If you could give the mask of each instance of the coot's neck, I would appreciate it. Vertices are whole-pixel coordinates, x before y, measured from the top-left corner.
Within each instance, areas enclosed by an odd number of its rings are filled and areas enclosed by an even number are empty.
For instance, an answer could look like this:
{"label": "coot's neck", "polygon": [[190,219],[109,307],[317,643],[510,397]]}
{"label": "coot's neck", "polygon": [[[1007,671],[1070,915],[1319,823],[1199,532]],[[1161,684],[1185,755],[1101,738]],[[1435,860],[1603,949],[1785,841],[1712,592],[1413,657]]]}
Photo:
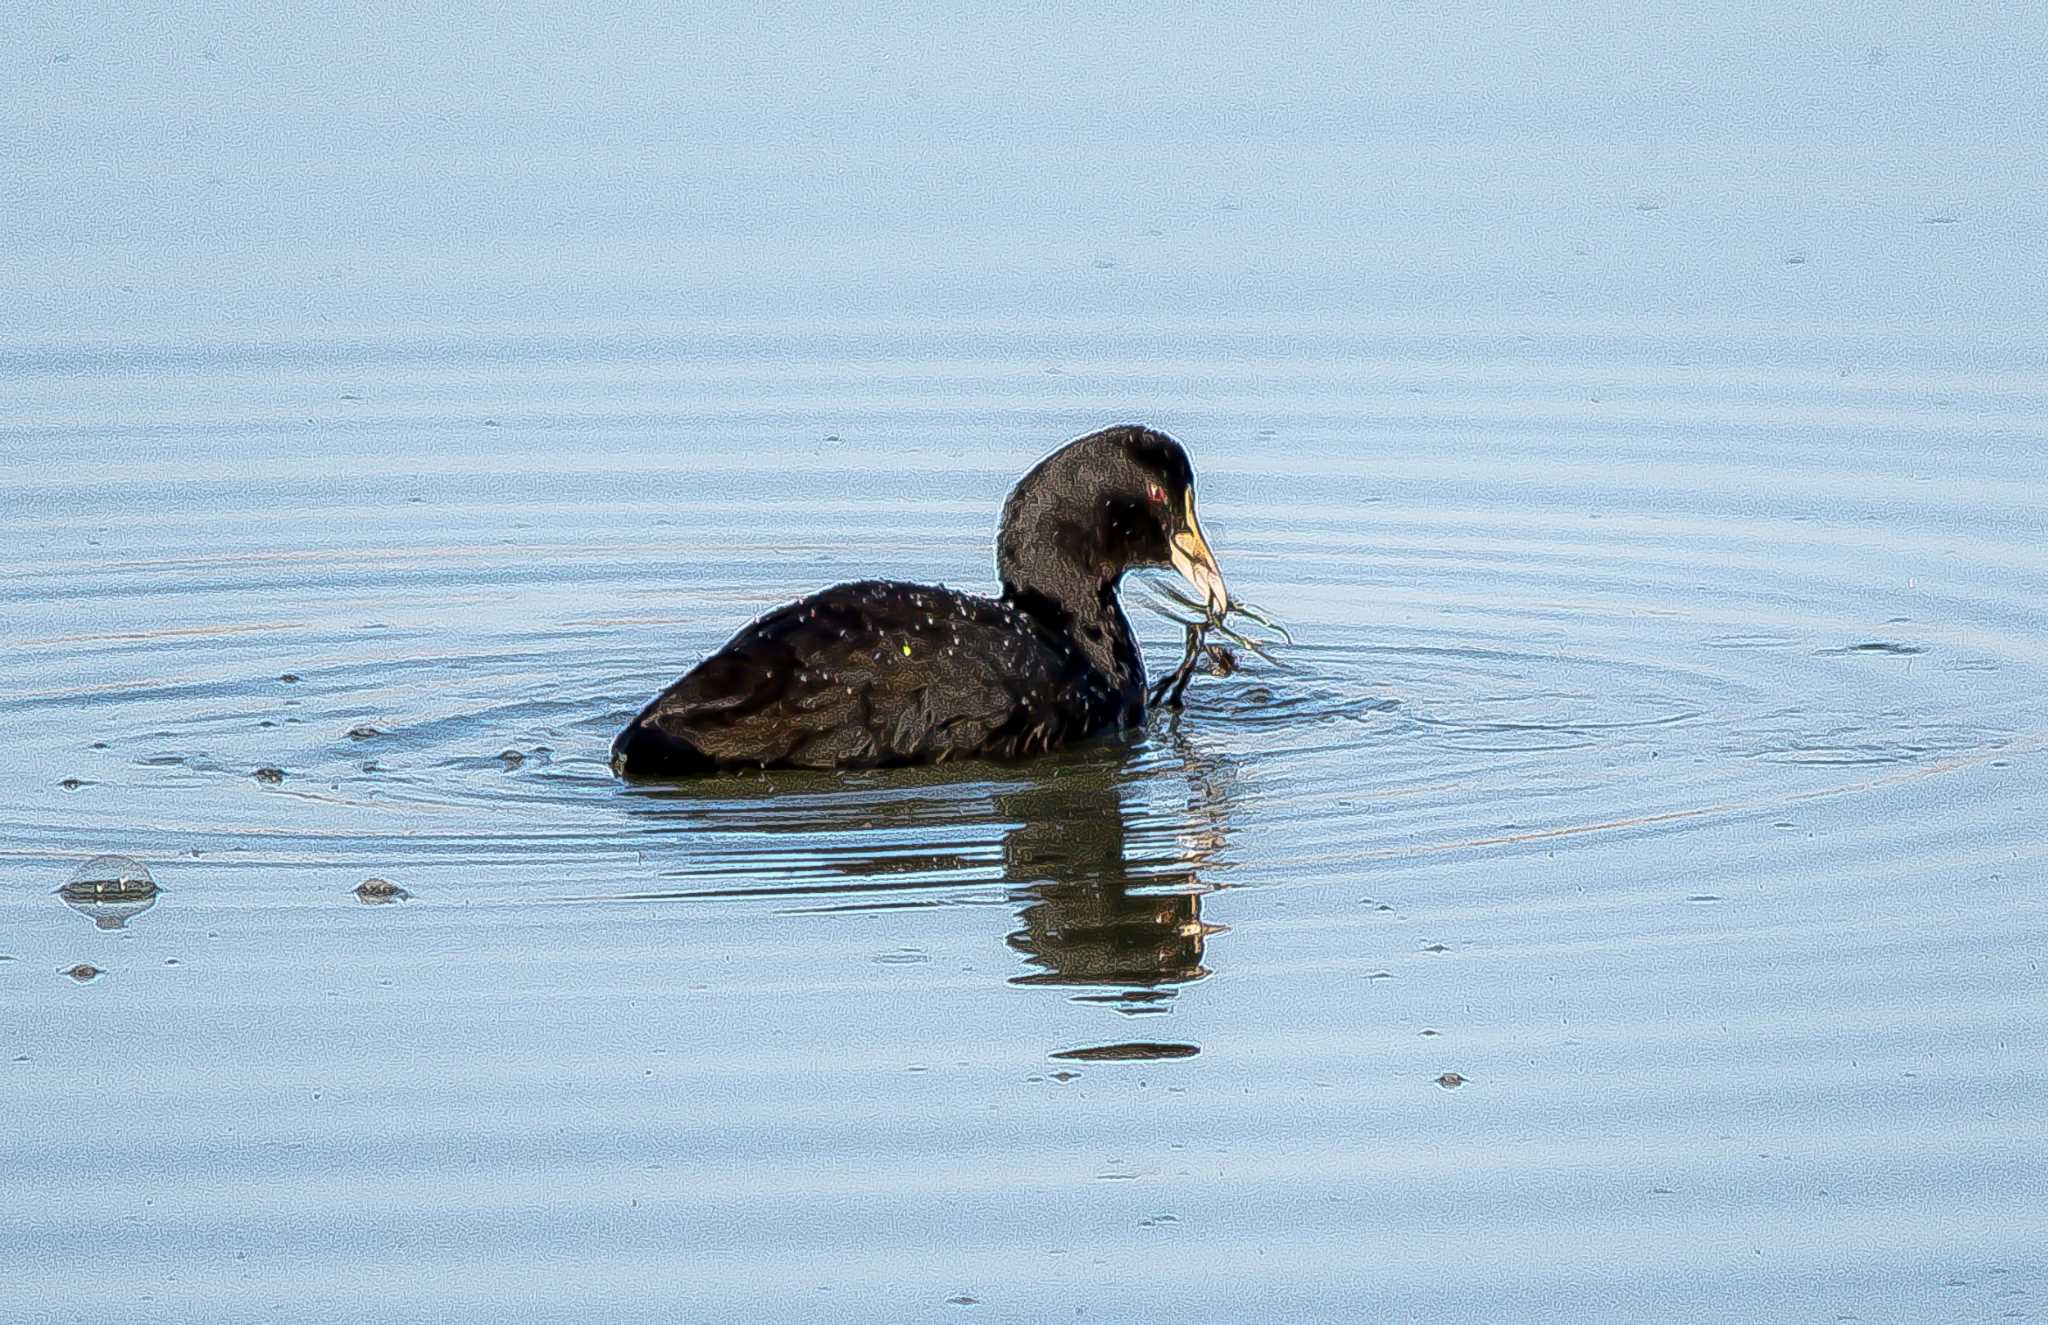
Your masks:
{"label": "coot's neck", "polygon": [[1103,570],[1101,557],[1069,527],[1032,529],[1007,518],[998,539],[997,563],[1005,600],[1059,634],[1069,637],[1097,669],[1123,691],[1144,687],[1143,661],[1117,594],[1121,571]]}
{"label": "coot's neck", "polygon": [[1093,594],[1072,597],[1056,596],[1040,588],[1021,585],[1005,578],[1003,599],[1058,633],[1070,638],[1095,668],[1109,678],[1119,691],[1144,689],[1144,673],[1142,659],[1132,631],[1118,601],[1115,581],[1106,582]]}

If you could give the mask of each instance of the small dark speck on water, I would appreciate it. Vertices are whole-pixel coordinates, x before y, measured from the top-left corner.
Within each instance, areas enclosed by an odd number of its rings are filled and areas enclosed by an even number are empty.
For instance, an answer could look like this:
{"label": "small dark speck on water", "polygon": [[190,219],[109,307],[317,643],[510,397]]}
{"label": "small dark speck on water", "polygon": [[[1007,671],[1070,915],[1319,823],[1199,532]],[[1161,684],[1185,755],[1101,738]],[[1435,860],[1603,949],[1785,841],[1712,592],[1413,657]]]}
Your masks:
{"label": "small dark speck on water", "polygon": [[89,748],[97,750],[104,750],[109,748],[108,742],[103,741],[94,741]]}
{"label": "small dark speck on water", "polygon": [[1926,649],[1922,646],[1890,641],[1868,641],[1844,647],[1819,651],[1824,656],[1836,656],[1860,654],[1895,656],[1911,656],[1925,653]]}
{"label": "small dark speck on water", "polygon": [[374,726],[365,724],[351,728],[346,734],[348,739],[359,741],[371,739],[383,734],[381,730]]}
{"label": "small dark speck on water", "polygon": [[301,681],[300,675],[291,672],[282,673],[277,679],[282,683],[289,684],[295,684]]}
{"label": "small dark speck on water", "polygon": [[980,1300],[970,1295],[963,1294],[947,1299],[949,1305],[968,1307],[978,1305]]}
{"label": "small dark speck on water", "polygon": [[1445,1089],[1454,1089],[1466,1084],[1468,1079],[1455,1072],[1447,1072],[1436,1078],[1436,1084]]}
{"label": "small dark speck on water", "polygon": [[74,791],[87,784],[75,777],[68,777],[61,780],[57,785],[65,791]]}
{"label": "small dark speck on water", "polygon": [[276,767],[267,766],[256,769],[251,775],[255,780],[270,785],[281,784],[285,779],[285,771]]}
{"label": "small dark speck on water", "polygon": [[522,752],[516,749],[507,748],[499,753],[498,757],[508,770],[518,768],[524,764],[525,756]]}
{"label": "small dark speck on water", "polygon": [[1689,903],[1715,903],[1723,900],[1720,896],[1712,894],[1703,894],[1688,895],[1685,900]]}
{"label": "small dark speck on water", "polygon": [[101,969],[86,963],[81,963],[61,973],[81,984],[92,981],[103,973]]}
{"label": "small dark speck on water", "polygon": [[407,890],[385,879],[375,877],[362,881],[352,892],[364,903],[379,904],[407,900],[412,896]]}
{"label": "small dark speck on water", "polygon": [[1448,946],[1440,943],[1425,946],[1421,949],[1423,952],[1435,954],[1445,953],[1449,950]]}

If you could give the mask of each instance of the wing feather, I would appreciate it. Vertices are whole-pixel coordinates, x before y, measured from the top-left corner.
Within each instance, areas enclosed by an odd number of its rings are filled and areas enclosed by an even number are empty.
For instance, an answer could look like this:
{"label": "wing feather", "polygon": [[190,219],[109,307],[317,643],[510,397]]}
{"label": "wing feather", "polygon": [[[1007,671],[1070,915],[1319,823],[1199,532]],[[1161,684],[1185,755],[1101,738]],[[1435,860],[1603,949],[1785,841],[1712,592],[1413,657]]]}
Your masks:
{"label": "wing feather", "polygon": [[1056,636],[1007,604],[939,588],[863,582],[834,587],[762,617],[665,691],[635,721],[721,765],[842,767],[915,762],[974,754],[1010,756],[1043,749],[1084,734],[1111,715],[1073,702],[1086,664]]}

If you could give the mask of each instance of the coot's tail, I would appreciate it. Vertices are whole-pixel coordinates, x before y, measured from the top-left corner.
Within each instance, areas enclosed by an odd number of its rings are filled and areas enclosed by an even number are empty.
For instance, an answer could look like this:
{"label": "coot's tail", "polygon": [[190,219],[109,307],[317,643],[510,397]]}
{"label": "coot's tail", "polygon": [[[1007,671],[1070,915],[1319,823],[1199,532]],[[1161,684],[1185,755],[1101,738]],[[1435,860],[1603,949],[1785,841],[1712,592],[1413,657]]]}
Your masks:
{"label": "coot's tail", "polygon": [[616,776],[633,779],[665,779],[692,776],[716,771],[720,767],[716,760],[691,743],[671,735],[643,719],[637,719],[624,729],[614,741],[611,753],[611,769]]}

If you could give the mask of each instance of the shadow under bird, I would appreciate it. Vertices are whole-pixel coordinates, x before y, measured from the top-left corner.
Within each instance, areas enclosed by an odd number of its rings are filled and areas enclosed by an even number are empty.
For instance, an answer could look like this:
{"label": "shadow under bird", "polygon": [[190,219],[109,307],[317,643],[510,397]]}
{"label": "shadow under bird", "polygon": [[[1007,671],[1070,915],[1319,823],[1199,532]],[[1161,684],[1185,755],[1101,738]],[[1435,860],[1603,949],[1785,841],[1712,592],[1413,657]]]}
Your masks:
{"label": "shadow under bird", "polygon": [[1132,727],[1145,715],[1146,683],[1142,657],[1117,593],[1128,570],[1172,566],[1191,584],[1212,616],[1220,617],[1232,602],[1196,517],[1193,470],[1182,446],[1162,432],[1120,425],[1072,441],[1042,460],[1019,481],[1005,501],[995,547],[1001,596],[983,598],[936,586],[866,580],[834,586],[759,617],[652,701],[614,740],[613,772],[628,778],[673,778],[730,769],[882,767],[969,757],[1019,758]]}

